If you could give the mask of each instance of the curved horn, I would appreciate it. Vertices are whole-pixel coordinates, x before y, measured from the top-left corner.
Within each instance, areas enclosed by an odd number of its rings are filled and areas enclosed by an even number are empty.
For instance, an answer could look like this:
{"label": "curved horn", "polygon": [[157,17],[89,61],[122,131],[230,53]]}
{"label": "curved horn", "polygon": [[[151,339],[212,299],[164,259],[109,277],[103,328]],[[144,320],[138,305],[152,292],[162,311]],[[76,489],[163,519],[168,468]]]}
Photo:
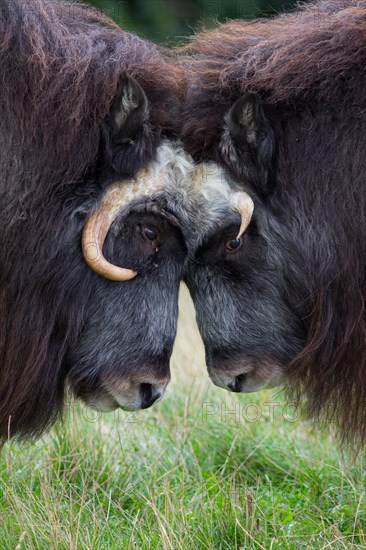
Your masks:
{"label": "curved horn", "polygon": [[145,192],[147,194],[155,190],[151,184],[147,186],[145,174],[140,179],[129,184],[127,182],[117,183],[109,189],[104,197],[100,208],[89,217],[84,227],[82,235],[82,249],[84,258],[89,267],[95,272],[101,276],[110,280],[117,281],[129,281],[137,275],[135,271],[117,266],[112,264],[105,259],[102,252],[105,239],[111,226],[118,214],[124,207],[129,202]]}
{"label": "curved horn", "polygon": [[235,192],[232,197],[232,202],[233,208],[239,212],[241,216],[241,224],[239,232],[237,238],[238,239],[243,235],[247,228],[251,220],[253,214],[254,208],[254,204],[252,199],[247,193],[243,192]]}
{"label": "curved horn", "polygon": [[254,203],[250,196],[245,191],[234,191],[230,186],[227,180],[227,176],[223,169],[213,163],[209,162],[196,166],[192,178],[192,187],[198,187],[204,198],[209,204],[213,201],[220,200],[219,195],[223,195],[233,210],[239,211],[241,218],[241,224],[237,239],[241,237],[246,230],[251,220],[254,209]]}

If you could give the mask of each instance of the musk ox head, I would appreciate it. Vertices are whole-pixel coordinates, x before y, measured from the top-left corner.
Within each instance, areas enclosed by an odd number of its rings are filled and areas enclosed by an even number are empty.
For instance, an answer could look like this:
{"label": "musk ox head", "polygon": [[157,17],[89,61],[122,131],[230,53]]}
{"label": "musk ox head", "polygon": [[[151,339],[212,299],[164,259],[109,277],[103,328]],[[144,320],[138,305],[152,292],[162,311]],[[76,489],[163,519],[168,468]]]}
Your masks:
{"label": "musk ox head", "polygon": [[[84,307],[85,314],[83,326],[78,337],[68,351],[66,357],[67,377],[75,394],[90,405],[100,410],[111,410],[119,406],[127,410],[145,409],[161,398],[170,379],[169,363],[176,331],[178,288],[185,264],[186,250],[184,234],[189,228],[187,220],[177,217],[174,188],[180,185],[184,186],[189,163],[180,149],[166,141],[157,141],[149,126],[149,108],[147,99],[141,87],[133,80],[128,78],[123,81],[112,109],[111,117],[103,127],[104,149],[102,153],[102,165],[99,169],[104,186],[107,178],[110,182],[84,225],[81,241],[84,262],[94,273],[88,273],[91,299]],[[126,175],[119,182],[112,173]],[[144,159],[144,164],[135,169],[139,158]],[[132,170],[136,170],[136,175],[132,178]],[[124,162],[130,163],[126,170]]]}
{"label": "musk ox head", "polygon": [[150,123],[148,98],[136,80],[125,75],[121,82],[109,115],[102,125],[97,158],[80,180],[70,185],[61,185],[52,190],[37,190],[24,206],[5,180],[1,192],[5,202],[1,273],[0,390],[0,434],[38,434],[53,420],[61,408],[66,386],[70,386],[74,394],[96,409],[107,411],[119,407],[128,410],[147,408],[162,397],[170,378],[169,362],[176,330],[179,282],[182,278],[196,213],[191,184],[194,165],[178,144],[161,137],[159,131]]}
{"label": "musk ox head", "polygon": [[[201,240],[190,260],[186,278],[196,309],[198,325],[205,345],[207,366],[212,381],[217,385],[234,392],[250,392],[278,385],[284,381],[286,367],[304,345],[304,334],[298,294],[291,295],[291,282],[295,280],[292,271],[297,251],[291,249],[291,242],[277,214],[266,206],[265,196],[270,184],[274,147],[273,132],[265,116],[258,97],[253,94],[248,94],[236,101],[225,117],[220,140],[213,156],[220,163],[211,165],[224,190],[210,207],[207,227],[202,229]],[[243,226],[227,199],[226,184],[233,190],[241,192],[242,200],[250,206]],[[220,203],[220,213],[216,210]]]}

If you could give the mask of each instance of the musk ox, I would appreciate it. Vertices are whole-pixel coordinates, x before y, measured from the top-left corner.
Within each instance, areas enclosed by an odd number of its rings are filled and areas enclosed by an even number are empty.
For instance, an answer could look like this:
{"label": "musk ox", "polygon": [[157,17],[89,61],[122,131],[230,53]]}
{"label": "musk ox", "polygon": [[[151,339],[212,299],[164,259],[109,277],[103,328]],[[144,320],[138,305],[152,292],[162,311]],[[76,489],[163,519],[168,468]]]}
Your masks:
{"label": "musk ox", "polygon": [[178,72],[157,47],[121,30],[101,14],[83,6],[52,1],[5,0],[0,5],[0,163],[0,435],[37,435],[53,421],[61,410],[67,379],[75,394],[97,409],[110,410],[118,406],[128,409],[146,408],[160,398],[169,379],[169,361],[176,329],[178,283],[182,274],[186,253],[183,232],[189,218],[178,219],[174,188],[182,180],[186,159],[172,142],[175,132],[171,119],[177,105]]}
{"label": "musk ox", "polygon": [[205,344],[208,369],[214,383],[235,392],[248,392],[284,383],[296,399],[305,398],[309,415],[336,423],[342,438],[361,444],[366,440],[366,330],[365,322],[366,260],[366,159],[364,142],[366,131],[366,0],[326,0],[305,5],[293,13],[255,22],[233,21],[197,35],[185,49],[187,70],[191,73],[192,83],[186,102],[182,135],[186,150],[198,161],[215,161],[218,171],[231,187],[246,192],[254,204],[253,215],[245,233],[238,232],[238,219],[229,209],[215,230],[208,228],[190,264],[186,279],[195,303],[199,327]]}
{"label": "musk ox", "polygon": [[[178,221],[173,190],[184,171],[177,160],[179,152],[171,141],[174,136],[172,116],[176,108],[178,75],[174,67],[155,46],[121,30],[101,14],[84,6],[50,1],[3,0],[0,5],[0,313],[0,435],[36,436],[53,421],[61,410],[67,379],[75,394],[97,409],[110,410],[118,406],[130,410],[148,407],[161,396],[169,379],[169,361],[176,329],[178,285],[187,253],[183,235],[185,219]],[[158,200],[164,189],[164,205]]]}

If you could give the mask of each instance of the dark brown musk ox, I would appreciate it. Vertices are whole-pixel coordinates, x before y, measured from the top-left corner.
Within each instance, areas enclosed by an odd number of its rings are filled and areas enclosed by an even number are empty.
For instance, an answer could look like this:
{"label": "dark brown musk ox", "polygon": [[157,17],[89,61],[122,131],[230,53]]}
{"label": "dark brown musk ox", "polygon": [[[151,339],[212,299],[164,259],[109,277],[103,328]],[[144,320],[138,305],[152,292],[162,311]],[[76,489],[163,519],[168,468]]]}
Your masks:
{"label": "dark brown musk ox", "polygon": [[[177,142],[175,124],[184,83],[178,64],[170,53],[123,30],[99,12],[82,5],[51,0],[1,0],[0,13],[0,438],[39,436],[61,413],[67,387],[97,410],[111,410],[119,406],[130,411],[148,407],[161,397],[170,378],[169,362],[176,330],[179,283],[185,270],[188,249],[196,248],[201,226],[207,226],[209,215],[216,224],[213,214],[204,208],[216,200],[217,186],[204,187],[209,167],[196,166]],[[223,180],[220,188],[237,211],[247,204],[247,195],[232,192]],[[214,214],[221,218],[223,213],[217,207]]]}
{"label": "dark brown musk ox", "polygon": [[187,97],[182,135],[185,147],[195,160],[217,162],[217,173],[233,188],[247,193],[254,203],[253,215],[245,233],[238,236],[238,220],[230,210],[217,226],[206,230],[190,264],[186,279],[195,303],[199,327],[205,344],[208,370],[214,383],[235,392],[248,392],[285,383],[291,397],[304,402],[310,417],[335,422],[343,439],[362,446],[366,439],[366,345],[365,304],[366,278],[366,0],[324,0],[301,6],[293,13],[255,22],[233,21],[197,35],[183,51],[192,82]]}

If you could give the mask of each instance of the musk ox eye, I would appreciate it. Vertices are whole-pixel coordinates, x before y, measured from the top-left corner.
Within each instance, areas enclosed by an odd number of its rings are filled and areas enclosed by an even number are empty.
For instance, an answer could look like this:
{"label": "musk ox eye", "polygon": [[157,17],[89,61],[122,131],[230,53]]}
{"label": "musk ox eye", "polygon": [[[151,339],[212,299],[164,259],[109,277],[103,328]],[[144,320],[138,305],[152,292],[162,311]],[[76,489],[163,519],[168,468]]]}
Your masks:
{"label": "musk ox eye", "polygon": [[240,239],[233,239],[227,242],[226,245],[226,249],[231,252],[236,250],[241,246],[242,242],[243,241],[239,238]]}
{"label": "musk ox eye", "polygon": [[158,235],[157,231],[149,227],[143,227],[142,230],[143,234],[145,238],[152,242],[156,240],[158,236]]}

